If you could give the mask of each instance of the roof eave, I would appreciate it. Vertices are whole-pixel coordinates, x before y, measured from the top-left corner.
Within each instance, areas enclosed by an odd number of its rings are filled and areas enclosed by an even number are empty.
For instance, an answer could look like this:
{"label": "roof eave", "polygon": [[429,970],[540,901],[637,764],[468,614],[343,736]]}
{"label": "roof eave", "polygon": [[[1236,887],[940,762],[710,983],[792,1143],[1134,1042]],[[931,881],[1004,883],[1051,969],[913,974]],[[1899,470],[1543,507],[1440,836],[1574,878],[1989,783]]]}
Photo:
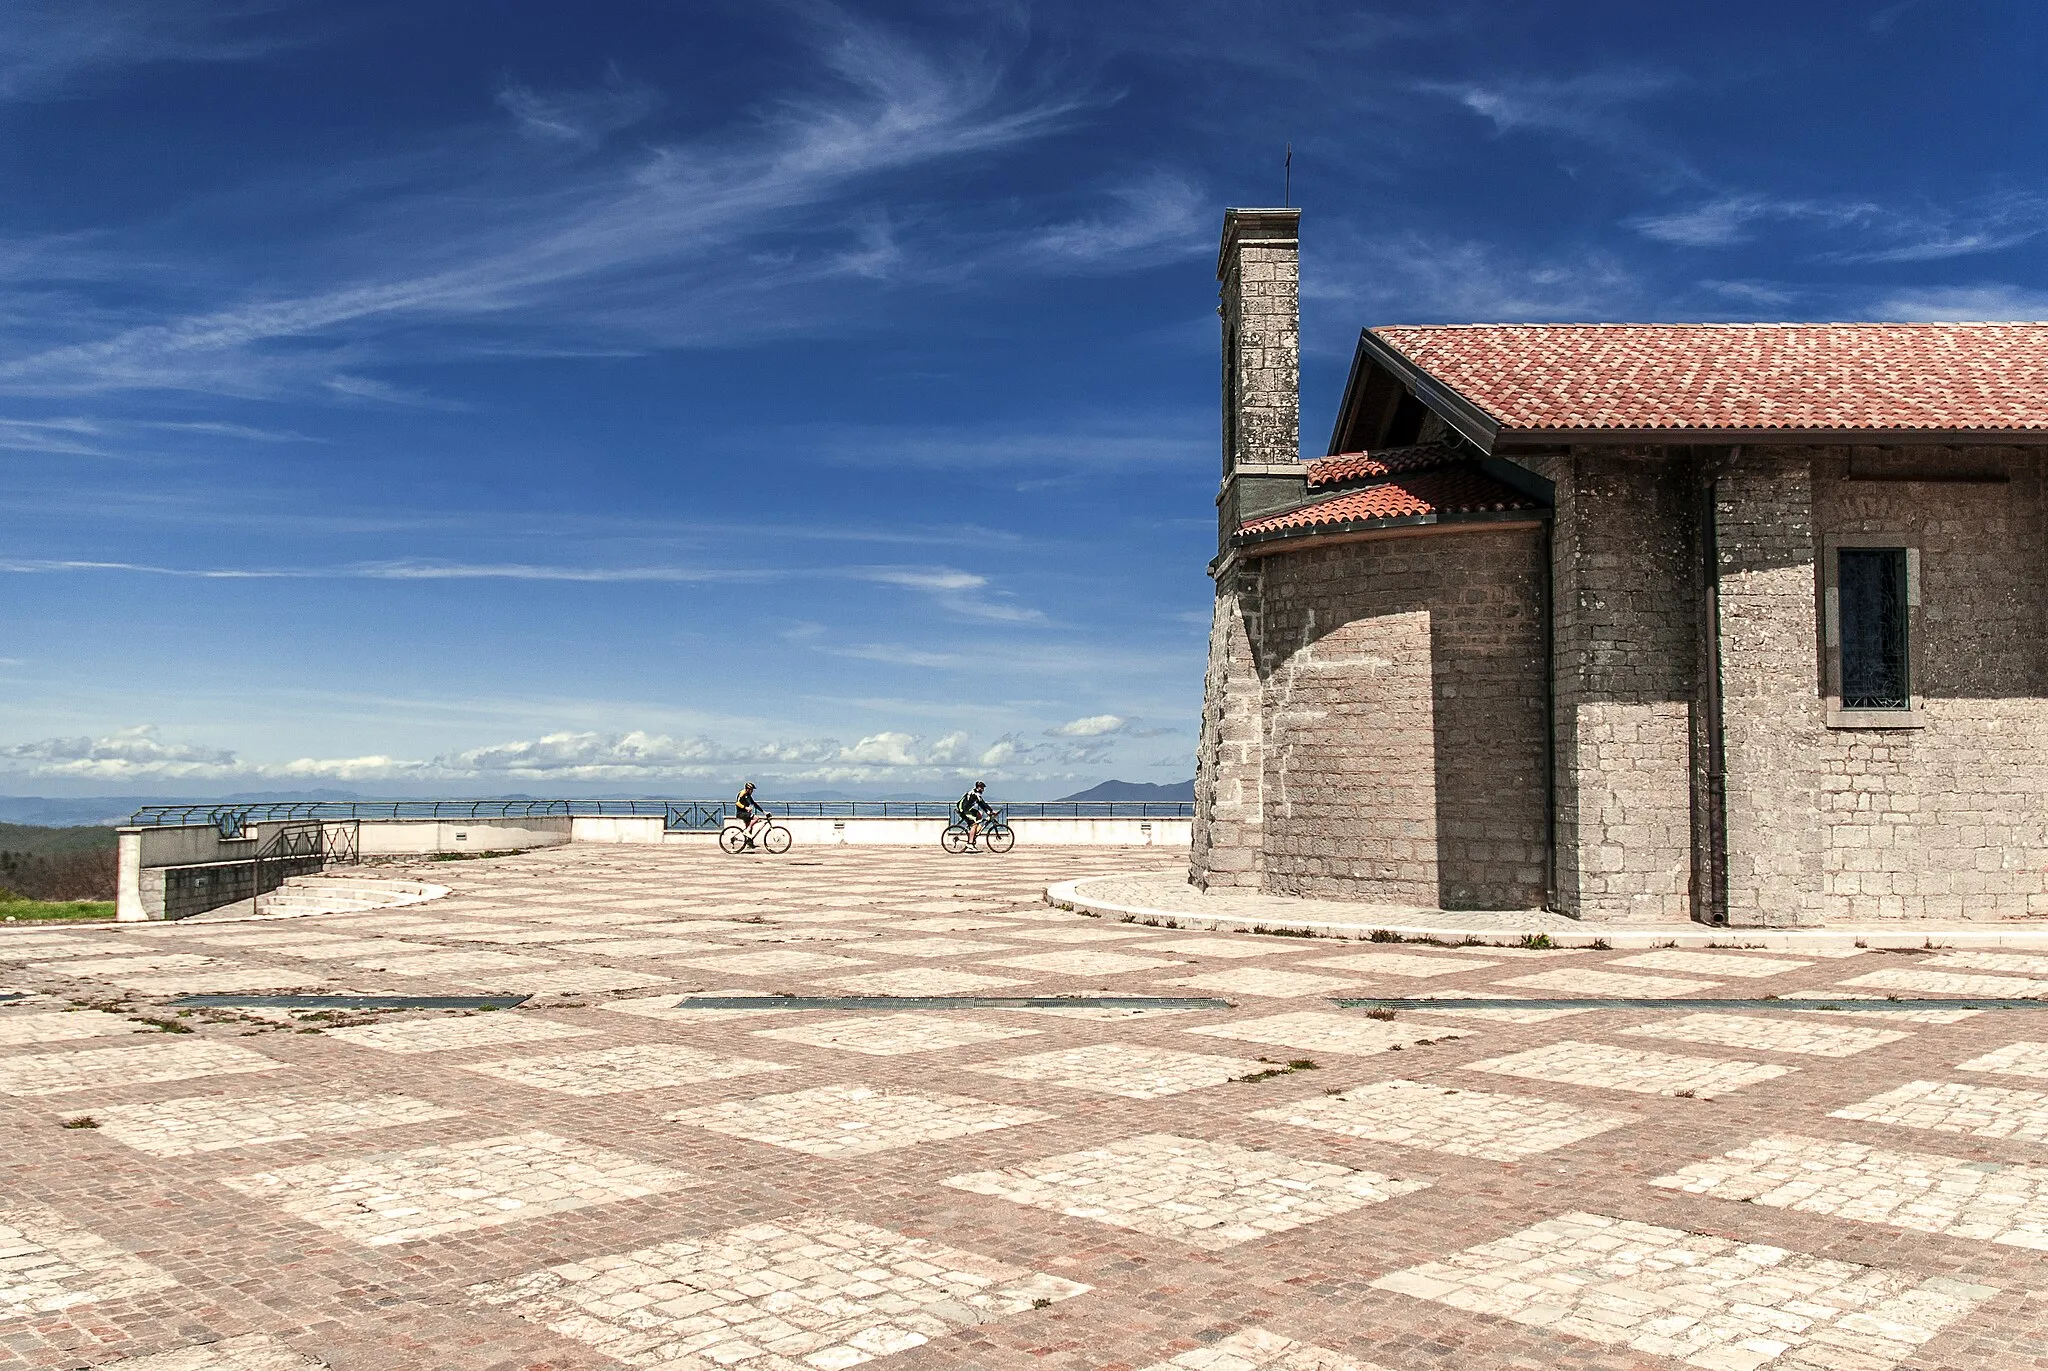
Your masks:
{"label": "roof eave", "polygon": [[2032,429],[1716,428],[1686,427],[1526,428],[1502,426],[1497,429],[1496,444],[1502,448],[1610,443],[1615,444],[1704,445],[1724,444],[1767,445],[1855,444],[1860,445],[1954,444],[2003,444],[2048,445],[2048,428]]}
{"label": "roof eave", "polygon": [[[1431,374],[1368,328],[1361,335],[1354,361],[1352,382],[1347,385],[1346,410],[1350,404],[1351,388],[1359,380],[1361,364],[1368,362],[1381,366],[1401,380],[1416,397],[1450,427],[1487,454],[1491,454],[1502,426],[1489,412]],[[1340,425],[1347,414],[1340,411]]]}
{"label": "roof eave", "polygon": [[1275,543],[1390,530],[1484,524],[1540,524],[1552,517],[1548,509],[1520,509],[1514,510],[1435,512],[1429,514],[1376,519],[1351,520],[1300,527],[1247,532],[1241,529],[1232,536],[1231,545],[1234,550],[1247,550]]}

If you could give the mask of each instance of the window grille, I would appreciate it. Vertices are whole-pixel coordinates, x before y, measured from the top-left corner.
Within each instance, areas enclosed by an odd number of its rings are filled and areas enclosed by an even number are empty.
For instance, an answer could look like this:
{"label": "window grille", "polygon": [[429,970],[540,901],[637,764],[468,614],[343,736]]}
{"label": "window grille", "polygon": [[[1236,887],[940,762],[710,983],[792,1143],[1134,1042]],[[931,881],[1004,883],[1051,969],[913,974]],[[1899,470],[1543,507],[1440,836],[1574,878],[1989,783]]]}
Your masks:
{"label": "window grille", "polygon": [[1908,631],[1908,554],[1905,548],[1841,548],[1838,555],[1841,692],[1842,708],[1853,710],[1906,710],[1911,708]]}

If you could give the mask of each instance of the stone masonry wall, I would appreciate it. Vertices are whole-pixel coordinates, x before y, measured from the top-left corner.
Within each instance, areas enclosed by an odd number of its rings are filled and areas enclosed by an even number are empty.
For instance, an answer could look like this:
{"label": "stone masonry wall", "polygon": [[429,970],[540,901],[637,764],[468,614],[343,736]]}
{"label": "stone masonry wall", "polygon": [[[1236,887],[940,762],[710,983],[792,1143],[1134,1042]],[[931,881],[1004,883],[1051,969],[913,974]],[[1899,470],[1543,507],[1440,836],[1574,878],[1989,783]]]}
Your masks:
{"label": "stone masonry wall", "polygon": [[1265,679],[1263,889],[1276,893],[1455,908],[1527,908],[1541,904],[1545,891],[1545,742],[1541,538],[1536,530],[1435,531],[1312,548],[1263,557],[1260,625]]}
{"label": "stone masonry wall", "polygon": [[1812,924],[1820,919],[1821,853],[1817,746],[1822,734],[1815,571],[1816,547],[1810,453],[1761,449],[1746,453],[1715,481],[1726,793],[1727,909],[1731,925],[1777,927]]}
{"label": "stone masonry wall", "polygon": [[1697,580],[1689,463],[1671,461],[1666,450],[1634,451],[1608,449],[1531,463],[1557,485],[1553,543],[1554,702],[1557,752],[1556,906],[1588,921],[1643,923],[1683,921],[1692,917],[1692,718],[1696,694]]}
{"label": "stone masonry wall", "polygon": [[[1914,693],[1924,699],[1924,728],[1880,731],[1825,729],[1814,748],[1822,821],[1820,911],[1831,922],[1913,919],[2004,919],[2048,916],[2048,635],[2043,632],[2048,583],[2042,464],[2038,454],[2019,451],[1917,455],[1922,469],[1936,462],[2008,470],[2009,484],[1850,480],[1850,454],[1834,449],[1816,458],[1816,513],[1820,535],[1895,533],[1920,550],[1921,607],[1917,616]],[[1883,468],[1885,454],[1859,454],[1859,466]]]}
{"label": "stone masonry wall", "polygon": [[1255,564],[1249,569],[1233,567],[1219,577],[1213,614],[1196,777],[1196,815],[1193,827],[1190,879],[1198,888],[1256,887],[1260,881],[1262,817],[1262,688],[1252,640],[1258,624],[1258,575]]}

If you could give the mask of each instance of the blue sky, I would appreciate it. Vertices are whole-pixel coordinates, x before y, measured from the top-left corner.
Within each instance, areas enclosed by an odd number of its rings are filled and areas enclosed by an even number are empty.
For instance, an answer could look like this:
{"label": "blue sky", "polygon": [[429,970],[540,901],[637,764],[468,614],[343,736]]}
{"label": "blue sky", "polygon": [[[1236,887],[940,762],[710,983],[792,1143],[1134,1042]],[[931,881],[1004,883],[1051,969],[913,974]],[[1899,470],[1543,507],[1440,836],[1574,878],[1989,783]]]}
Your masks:
{"label": "blue sky", "polygon": [[1319,452],[1358,327],[1459,319],[2048,318],[2042,8],[2021,3],[1745,4],[785,4],[13,0],[0,18],[0,792],[58,794],[342,788],[367,793],[722,793],[747,774],[774,791],[943,792],[971,773],[1016,796],[1059,795],[1106,777],[1173,782],[1193,774],[1217,477],[1214,245],[1224,205],[1276,203],[1287,141],[1304,218],[1304,447]]}

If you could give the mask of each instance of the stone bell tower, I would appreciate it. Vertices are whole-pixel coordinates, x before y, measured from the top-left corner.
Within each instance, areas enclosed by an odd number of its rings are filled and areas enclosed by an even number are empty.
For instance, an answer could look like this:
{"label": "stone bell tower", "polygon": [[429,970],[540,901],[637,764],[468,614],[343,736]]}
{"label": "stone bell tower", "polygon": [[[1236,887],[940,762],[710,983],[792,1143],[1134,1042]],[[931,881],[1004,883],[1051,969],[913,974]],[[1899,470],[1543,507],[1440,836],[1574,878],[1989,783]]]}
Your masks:
{"label": "stone bell tower", "polygon": [[1261,880],[1262,738],[1258,574],[1240,564],[1229,546],[1230,536],[1246,518],[1299,501],[1306,494],[1306,468],[1299,451],[1298,209],[1228,209],[1218,259],[1222,343],[1222,480],[1217,498],[1219,549],[1213,568],[1215,594],[1197,771],[1191,879],[1196,885],[1257,887]]}

